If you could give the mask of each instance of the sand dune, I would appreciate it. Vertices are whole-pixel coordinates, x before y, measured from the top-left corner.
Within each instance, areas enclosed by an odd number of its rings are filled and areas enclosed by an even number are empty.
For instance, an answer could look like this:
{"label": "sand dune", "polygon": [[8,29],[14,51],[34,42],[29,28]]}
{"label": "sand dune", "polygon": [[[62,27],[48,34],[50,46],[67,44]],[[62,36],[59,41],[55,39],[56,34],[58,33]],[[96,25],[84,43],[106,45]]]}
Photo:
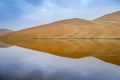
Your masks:
{"label": "sand dune", "polygon": [[98,21],[120,21],[120,11],[112,13],[111,13],[103,16],[94,20]]}
{"label": "sand dune", "polygon": [[[112,19],[114,15],[118,17],[120,16],[118,11],[117,13],[109,14],[95,20],[91,21],[89,21],[81,19],[75,18],[77,19],[70,19],[59,21],[49,24],[38,26],[22,30],[18,31],[2,36],[1,38],[7,38],[12,40],[4,40],[4,42],[5,42],[19,46],[35,50],[46,52],[60,56],[72,58],[79,58],[89,56],[93,56],[105,61],[115,64],[120,65],[120,40],[119,42],[120,34],[119,19]],[[106,23],[107,22],[103,20],[107,20],[110,24]],[[111,22],[114,21],[115,23]],[[117,39],[114,39],[115,38]]]}
{"label": "sand dune", "polygon": [[9,38],[14,38],[18,37],[23,38],[113,38],[120,37],[120,35],[117,34],[120,34],[120,28],[117,26],[112,26],[101,24],[95,23],[97,22],[83,20],[81,19],[67,19],[69,20],[64,20],[49,24],[45,25],[38,26],[36,27],[30,28],[23,30],[17,31],[4,36],[4,37]]}
{"label": "sand dune", "polygon": [[107,25],[111,25],[112,24],[114,26],[120,26],[120,11],[117,12],[105,15],[102,17],[98,18],[93,21],[95,21],[107,24]]}

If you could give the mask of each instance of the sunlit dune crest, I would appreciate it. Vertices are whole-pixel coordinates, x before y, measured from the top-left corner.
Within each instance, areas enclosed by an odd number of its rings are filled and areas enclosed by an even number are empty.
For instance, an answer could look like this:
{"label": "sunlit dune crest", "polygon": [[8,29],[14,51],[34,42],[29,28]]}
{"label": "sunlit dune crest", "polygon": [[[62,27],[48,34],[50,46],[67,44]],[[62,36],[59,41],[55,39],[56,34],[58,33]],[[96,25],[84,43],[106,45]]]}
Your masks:
{"label": "sunlit dune crest", "polygon": [[107,25],[111,25],[112,23],[112,26],[118,26],[119,28],[120,24],[120,11],[117,12],[105,15],[102,17],[98,18],[93,21],[95,21],[107,24]]}
{"label": "sunlit dune crest", "polygon": [[[59,21],[49,24],[39,26],[26,29],[14,32],[11,33],[3,36],[0,38],[5,38],[5,39],[1,41],[19,46],[35,50],[46,52],[60,56],[72,58],[80,58],[88,56],[93,56],[105,61],[115,64],[120,65],[120,29],[119,22],[120,12],[115,13],[109,14],[95,20],[91,21],[76,18],[74,19],[70,19]],[[112,24],[105,23],[107,22],[105,21],[110,21],[108,22]],[[7,40],[7,39],[11,38],[11,40]],[[114,19],[115,18],[113,16],[118,17]],[[115,23],[112,22],[114,21]]]}
{"label": "sunlit dune crest", "polygon": [[105,15],[102,17],[96,19],[94,20],[101,21],[120,21],[120,11],[117,12]]}

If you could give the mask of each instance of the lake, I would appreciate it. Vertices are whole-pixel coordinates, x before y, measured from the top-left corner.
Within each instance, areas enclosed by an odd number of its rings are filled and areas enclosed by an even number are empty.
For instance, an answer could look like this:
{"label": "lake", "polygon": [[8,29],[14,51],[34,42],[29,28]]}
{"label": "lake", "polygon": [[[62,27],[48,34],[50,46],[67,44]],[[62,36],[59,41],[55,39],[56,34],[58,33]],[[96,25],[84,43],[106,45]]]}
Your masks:
{"label": "lake", "polygon": [[[81,58],[73,58],[63,57],[51,54],[45,52],[35,51],[37,50],[32,50],[20,47],[17,46],[4,44],[8,46],[1,47],[1,45],[0,46],[0,80],[120,80],[120,66],[102,61],[102,60],[89,56]],[[2,45],[3,46],[3,43]]]}

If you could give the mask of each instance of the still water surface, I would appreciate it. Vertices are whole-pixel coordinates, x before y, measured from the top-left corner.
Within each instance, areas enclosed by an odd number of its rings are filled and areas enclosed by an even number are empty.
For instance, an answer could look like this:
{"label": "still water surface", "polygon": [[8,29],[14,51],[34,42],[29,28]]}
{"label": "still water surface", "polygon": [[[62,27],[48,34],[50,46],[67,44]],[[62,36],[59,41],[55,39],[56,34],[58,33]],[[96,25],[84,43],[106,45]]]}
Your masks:
{"label": "still water surface", "polygon": [[15,46],[7,46],[9,47],[0,48],[0,80],[120,80],[120,66],[119,66],[105,62],[96,58],[89,56],[91,57],[77,58],[78,59],[62,57],[58,56],[43,52],[37,51],[32,50],[19,47]]}

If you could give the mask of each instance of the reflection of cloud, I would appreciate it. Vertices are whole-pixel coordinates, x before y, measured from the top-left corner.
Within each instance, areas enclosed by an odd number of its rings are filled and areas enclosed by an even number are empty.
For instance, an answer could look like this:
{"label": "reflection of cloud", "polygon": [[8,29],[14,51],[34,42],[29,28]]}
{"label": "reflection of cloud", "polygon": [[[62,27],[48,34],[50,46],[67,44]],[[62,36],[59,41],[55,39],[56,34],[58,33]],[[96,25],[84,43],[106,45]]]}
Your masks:
{"label": "reflection of cloud", "polygon": [[80,59],[73,59],[60,57],[44,53],[34,51],[21,48],[15,47],[9,47],[11,48],[0,49],[0,76],[1,80],[120,80],[120,67],[118,66],[113,65],[108,63],[106,63],[97,59],[90,57],[88,57]]}
{"label": "reflection of cloud", "polygon": [[22,77],[14,73],[12,74],[9,73],[0,77],[0,80],[43,80],[43,76],[45,76],[39,71],[34,71],[32,72],[31,72],[23,76]]}
{"label": "reflection of cloud", "polygon": [[[113,76],[113,73],[112,75],[110,70],[110,74],[108,70],[107,74],[103,72],[105,71],[102,70],[98,72],[93,70],[94,71],[88,72],[82,72],[81,70],[81,73],[77,70],[74,71],[65,69],[62,69],[53,74],[49,77],[48,78],[47,80],[111,80],[115,79]],[[120,77],[116,77],[116,79],[116,80],[120,79],[118,78]]]}

